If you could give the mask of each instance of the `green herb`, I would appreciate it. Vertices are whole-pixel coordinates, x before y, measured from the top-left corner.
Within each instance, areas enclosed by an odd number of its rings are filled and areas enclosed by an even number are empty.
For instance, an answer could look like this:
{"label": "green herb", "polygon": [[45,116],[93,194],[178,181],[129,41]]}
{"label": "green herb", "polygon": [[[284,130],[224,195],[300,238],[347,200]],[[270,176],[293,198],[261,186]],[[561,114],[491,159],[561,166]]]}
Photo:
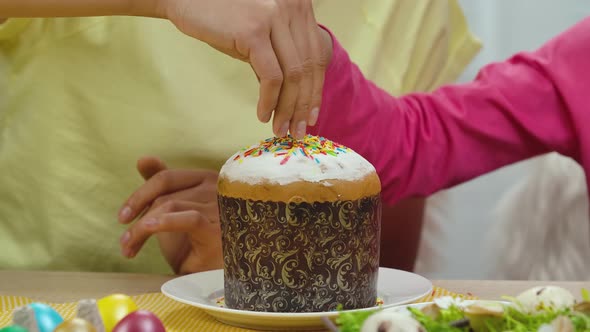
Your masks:
{"label": "green herb", "polygon": [[470,328],[460,328],[449,325],[454,322],[466,318],[461,310],[461,309],[455,306],[452,306],[447,309],[441,309],[439,317],[435,319],[427,315],[420,310],[416,308],[408,307],[408,309],[412,314],[415,319],[429,332],[455,332],[468,331]]}
{"label": "green herb", "polygon": [[[455,304],[444,309],[440,308],[439,314],[435,318],[428,315],[416,307],[406,307],[413,317],[417,321],[429,332],[462,332],[466,331],[485,332],[529,332],[536,331],[545,324],[550,324],[557,318],[561,316],[570,319],[576,332],[590,332],[590,316],[581,312],[576,312],[571,308],[556,310],[546,306],[540,307],[540,312],[534,313],[527,313],[515,298],[505,297],[513,303],[503,305],[504,310],[501,318],[488,315],[465,314],[463,310]],[[341,312],[337,320],[342,332],[359,332],[366,319],[377,311],[354,311],[352,312]],[[590,301],[590,292],[583,288],[582,293],[583,301]],[[457,323],[469,319],[469,324],[462,325]]]}
{"label": "green herb", "polygon": [[[339,314],[335,322],[340,326],[340,332],[359,332],[363,324],[368,317],[380,310],[368,310],[366,311],[344,311]],[[340,304],[337,309],[338,311],[342,311],[342,307]]]}

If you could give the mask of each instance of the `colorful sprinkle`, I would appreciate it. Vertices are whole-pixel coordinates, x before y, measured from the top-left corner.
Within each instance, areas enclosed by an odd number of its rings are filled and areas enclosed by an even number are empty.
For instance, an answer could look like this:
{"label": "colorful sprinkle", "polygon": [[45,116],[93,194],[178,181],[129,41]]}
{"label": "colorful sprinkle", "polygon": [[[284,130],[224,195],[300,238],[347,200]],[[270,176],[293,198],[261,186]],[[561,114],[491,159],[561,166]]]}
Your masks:
{"label": "colorful sprinkle", "polygon": [[299,140],[294,139],[290,136],[279,138],[275,137],[261,141],[259,145],[249,148],[245,148],[232,160],[242,162],[244,158],[258,157],[265,153],[272,153],[276,157],[282,157],[280,164],[283,165],[287,163],[291,157],[299,154],[314,161],[319,164],[320,162],[314,155],[329,155],[334,156],[351,151],[350,149],[342,145],[329,140],[323,137],[318,136],[306,135],[303,139]]}

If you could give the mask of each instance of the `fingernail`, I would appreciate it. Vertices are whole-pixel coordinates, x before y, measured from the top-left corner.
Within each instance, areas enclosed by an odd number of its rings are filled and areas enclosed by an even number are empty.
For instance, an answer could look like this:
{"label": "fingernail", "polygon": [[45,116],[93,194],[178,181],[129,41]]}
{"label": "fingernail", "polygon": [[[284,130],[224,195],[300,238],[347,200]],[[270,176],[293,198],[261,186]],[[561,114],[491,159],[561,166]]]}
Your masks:
{"label": "fingernail", "polygon": [[130,237],[130,233],[131,232],[127,231],[121,236],[120,241],[120,243],[124,245],[129,241]]}
{"label": "fingernail", "polygon": [[283,137],[287,136],[290,124],[289,120],[280,127],[278,135],[280,136],[278,137]]}
{"label": "fingernail", "polygon": [[130,207],[129,206],[125,206],[120,212],[120,220],[125,221],[127,221],[130,217],[132,213],[132,211]]}
{"label": "fingernail", "polygon": [[272,114],[270,113],[265,114],[267,113],[264,114],[260,116],[259,115],[259,120],[263,123],[268,123],[270,121],[271,117]]}
{"label": "fingernail", "polygon": [[126,247],[124,247],[121,249],[121,253],[124,257],[129,258],[130,258],[131,253],[131,249]]}
{"label": "fingernail", "polygon": [[304,137],[306,133],[307,125],[306,121],[301,121],[297,124],[296,131],[296,138],[300,139]]}
{"label": "fingernail", "polygon": [[144,225],[151,228],[157,226],[159,223],[157,219],[154,218],[150,218],[144,221]]}
{"label": "fingernail", "polygon": [[319,108],[316,107],[311,110],[309,117],[309,124],[310,126],[314,126],[317,122],[319,114]]}

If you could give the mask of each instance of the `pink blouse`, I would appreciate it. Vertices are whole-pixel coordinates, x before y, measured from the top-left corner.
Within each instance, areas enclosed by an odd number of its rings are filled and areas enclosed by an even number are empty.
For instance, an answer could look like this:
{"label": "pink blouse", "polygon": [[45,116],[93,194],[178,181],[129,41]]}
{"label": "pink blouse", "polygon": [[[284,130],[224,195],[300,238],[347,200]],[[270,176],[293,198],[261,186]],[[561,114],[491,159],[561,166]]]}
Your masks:
{"label": "pink blouse", "polygon": [[368,81],[350,60],[346,52],[334,38],[333,57],[326,74],[322,108],[318,124],[310,129],[311,134],[320,135],[348,146],[364,156],[376,167],[382,182],[384,202],[391,203],[406,197],[427,195],[466,181],[509,164],[541,154],[554,151],[573,158],[581,164],[587,173],[590,168],[590,18],[587,18],[547,43],[535,52],[520,53],[503,62],[491,64],[483,68],[472,83],[445,86],[429,94],[418,93],[395,98]]}

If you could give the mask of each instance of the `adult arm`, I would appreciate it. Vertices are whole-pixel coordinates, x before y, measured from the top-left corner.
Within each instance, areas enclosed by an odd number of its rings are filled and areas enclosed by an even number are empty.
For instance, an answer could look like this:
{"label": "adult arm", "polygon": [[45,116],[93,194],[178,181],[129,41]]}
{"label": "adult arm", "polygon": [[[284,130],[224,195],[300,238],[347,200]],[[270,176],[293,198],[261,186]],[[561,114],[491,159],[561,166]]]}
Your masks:
{"label": "adult arm", "polygon": [[0,4],[0,17],[50,17],[127,15],[166,18],[173,22],[181,31],[210,45],[221,52],[249,63],[260,81],[260,92],[257,114],[260,121],[267,122],[273,117],[273,131],[280,136],[285,136],[289,130],[295,137],[303,137],[307,129],[307,125],[316,123],[321,99],[325,69],[330,57],[330,48],[322,48],[323,30],[318,27],[314,15],[311,0],[111,0],[2,0]]}

